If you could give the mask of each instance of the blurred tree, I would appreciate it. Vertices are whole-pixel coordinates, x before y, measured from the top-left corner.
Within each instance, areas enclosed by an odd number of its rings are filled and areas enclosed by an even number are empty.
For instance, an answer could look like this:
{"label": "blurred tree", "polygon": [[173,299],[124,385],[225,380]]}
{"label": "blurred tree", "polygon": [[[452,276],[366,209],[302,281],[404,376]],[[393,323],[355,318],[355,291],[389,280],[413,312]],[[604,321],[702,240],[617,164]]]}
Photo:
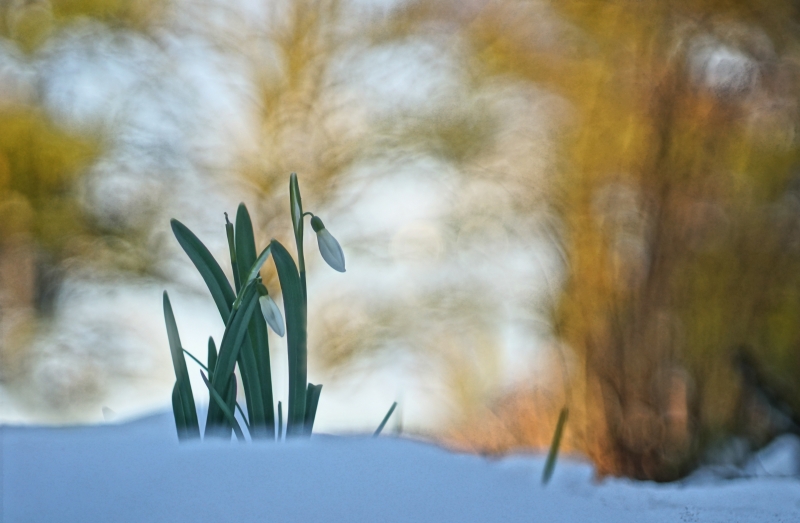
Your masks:
{"label": "blurred tree", "polygon": [[34,108],[19,107],[2,111],[0,117],[3,133],[0,137],[0,220],[0,241],[7,243],[19,237],[35,238],[38,244],[60,258],[67,248],[70,235],[80,230],[80,212],[75,201],[72,186],[75,179],[90,163],[95,156],[98,147],[91,138],[78,136],[60,129]]}
{"label": "blurred tree", "polygon": [[115,28],[142,31],[148,31],[164,14],[165,1],[161,0],[6,0],[0,3],[0,35],[15,42],[20,48],[27,52],[33,52],[43,45],[57,30],[79,19],[95,19]]}
{"label": "blurred tree", "polygon": [[24,340],[38,312],[46,312],[49,306],[53,281],[51,277],[54,261],[68,255],[70,239],[84,229],[79,208],[72,192],[72,182],[89,164],[98,149],[92,141],[68,134],[54,126],[41,112],[28,106],[0,109],[0,245],[0,326],[2,333],[0,340],[0,378],[8,378],[19,372],[23,359]]}
{"label": "blurred tree", "polygon": [[[97,134],[58,123],[46,110],[34,81],[26,86],[31,92],[18,92],[12,87],[4,88],[0,96],[0,380],[11,379],[24,371],[25,349],[38,317],[49,311],[58,281],[58,264],[66,259],[87,253],[88,240],[104,233],[96,228],[79,203],[77,181],[98,157],[104,142]],[[39,50],[56,40],[57,32],[80,19],[93,18],[120,28],[143,30],[159,15],[162,2],[154,0],[128,2],[80,0],[30,1],[0,1],[0,42],[5,56],[21,60],[26,67],[37,64]]]}
{"label": "blurred tree", "polygon": [[[703,452],[730,434],[745,435],[756,446],[790,425],[800,411],[800,309],[797,172],[798,148],[796,122],[800,84],[796,5],[792,2],[712,1],[566,1],[549,3],[485,2],[468,14],[467,33],[487,74],[533,82],[563,95],[573,104],[576,122],[563,138],[563,157],[550,193],[567,277],[551,316],[556,334],[578,357],[571,369],[573,413],[570,422],[575,442],[597,463],[599,473],[660,480],[671,480],[689,471]],[[781,391],[779,405],[742,379],[755,364],[759,375]],[[466,11],[419,4],[415,16],[448,16]],[[532,427],[503,444],[509,446],[536,440],[538,428]],[[553,23],[543,31],[542,14]]]}

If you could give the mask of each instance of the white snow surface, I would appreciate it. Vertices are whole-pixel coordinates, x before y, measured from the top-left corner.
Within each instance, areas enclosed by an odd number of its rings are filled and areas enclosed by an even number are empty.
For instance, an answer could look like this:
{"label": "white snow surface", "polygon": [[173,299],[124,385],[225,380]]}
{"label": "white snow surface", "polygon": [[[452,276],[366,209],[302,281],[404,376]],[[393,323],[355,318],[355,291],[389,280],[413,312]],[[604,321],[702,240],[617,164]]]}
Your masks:
{"label": "white snow surface", "polygon": [[[756,476],[731,480],[659,484],[616,479],[594,482],[591,465],[574,459],[560,459],[550,485],[541,486],[542,455],[518,455],[492,461],[475,455],[455,454],[428,443],[393,437],[370,438],[315,435],[311,440],[296,440],[281,444],[269,443],[202,442],[178,445],[171,415],[166,413],[123,424],[62,428],[0,426],[2,492],[1,523],[34,522],[263,522],[527,522],[657,522],[784,523],[800,521],[800,477],[767,476],[763,470]],[[797,441],[784,439],[770,450],[771,460],[796,459]]]}

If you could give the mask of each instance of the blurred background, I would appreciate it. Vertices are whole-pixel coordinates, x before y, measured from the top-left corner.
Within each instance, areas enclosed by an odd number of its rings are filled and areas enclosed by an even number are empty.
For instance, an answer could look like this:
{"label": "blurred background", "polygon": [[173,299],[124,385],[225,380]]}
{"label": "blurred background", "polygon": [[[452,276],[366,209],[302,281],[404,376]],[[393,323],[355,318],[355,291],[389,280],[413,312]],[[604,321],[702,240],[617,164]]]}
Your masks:
{"label": "blurred background", "polygon": [[[287,176],[297,171],[306,209],[320,215],[344,248],[349,270],[344,275],[327,270],[309,236],[309,380],[324,384],[316,430],[336,433],[373,431],[393,400],[400,405],[389,429],[434,438],[458,449],[489,454],[548,446],[561,407],[570,407],[564,448],[588,455],[601,473],[660,480],[680,478],[700,462],[734,462],[780,433],[800,430],[800,141],[800,4],[786,0],[1,0],[0,5],[0,423],[71,424],[121,420],[168,408],[173,377],[159,294],[169,290],[185,347],[202,357],[207,336],[219,338],[224,328],[198,274],[171,235],[169,218],[176,217],[195,231],[229,272],[223,214],[245,201],[254,218],[258,243],[291,240]],[[287,396],[285,344],[271,340],[277,398]],[[270,263],[262,273],[271,293],[280,291]]]}

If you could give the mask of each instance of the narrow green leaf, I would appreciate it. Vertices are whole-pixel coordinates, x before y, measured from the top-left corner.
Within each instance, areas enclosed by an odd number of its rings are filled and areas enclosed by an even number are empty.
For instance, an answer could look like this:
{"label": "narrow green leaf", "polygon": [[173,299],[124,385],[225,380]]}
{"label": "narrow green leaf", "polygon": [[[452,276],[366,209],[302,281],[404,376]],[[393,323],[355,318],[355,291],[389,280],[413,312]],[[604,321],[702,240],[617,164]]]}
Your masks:
{"label": "narrow green leaf", "polygon": [[[254,314],[248,326],[248,336],[239,352],[238,362],[247,405],[247,414],[250,420],[250,436],[254,438],[261,437],[266,437],[266,417],[264,411],[264,397],[261,391],[261,380],[258,373],[258,362],[253,341],[254,333],[253,322],[258,319],[258,314]],[[240,203],[236,213],[236,229],[235,240],[236,258],[239,263],[237,278],[245,286],[249,284],[249,274],[247,270],[256,262],[256,246],[252,220],[244,204]],[[233,304],[234,309],[238,307],[238,302],[244,294],[240,290],[237,302]]]}
{"label": "narrow green leaf", "polygon": [[187,438],[187,426],[185,413],[183,407],[182,400],[180,396],[180,389],[176,380],[176,382],[173,388],[172,397],[173,414],[174,416],[176,426],[176,430],[179,441],[185,441]]}
{"label": "narrow green leaf", "polygon": [[[265,401],[265,395],[262,389],[262,377],[260,373],[260,348],[255,325],[259,318],[259,314],[254,314],[248,326],[248,336],[239,353],[238,362],[245,392],[252,437],[256,438],[268,436],[270,432],[274,432],[274,428],[268,427],[267,408]],[[240,204],[237,209],[235,233],[235,247],[240,280],[245,287],[251,284],[258,276],[261,267],[269,255],[269,248],[265,249],[261,257],[257,259],[254,234],[250,216],[244,204]],[[238,301],[244,296],[241,292],[234,305],[235,310],[238,306]]]}
{"label": "narrow green leaf", "polygon": [[244,282],[248,277],[247,269],[253,265],[257,258],[256,251],[255,238],[251,219],[248,210],[244,204],[240,203],[237,210],[235,232],[235,253],[237,260],[241,262],[239,269],[239,275]]}
{"label": "narrow green leaf", "polygon": [[[261,412],[250,418],[253,429],[250,434],[268,437],[274,434],[274,412],[269,350],[267,331],[263,315],[256,313],[251,320],[248,329],[248,339],[243,347],[242,351],[246,353],[250,344],[255,360],[255,370],[247,369],[242,376],[244,381],[246,374],[249,382],[254,381],[256,386],[246,387],[247,395],[259,393],[261,398]],[[246,207],[242,202],[237,209],[235,236],[235,245],[237,259],[240,263],[239,267],[241,279],[246,282],[257,280],[259,272],[269,254],[269,247],[263,251],[261,257],[257,257],[252,221]],[[262,285],[259,280],[255,282],[260,297]],[[263,427],[263,432],[256,422],[254,418],[258,418],[259,422]],[[246,267],[252,267],[249,273],[245,271]],[[240,361],[240,369],[244,368]]]}
{"label": "narrow green leaf", "polygon": [[217,352],[213,337],[210,336],[208,342],[208,354],[207,358],[208,364],[209,378],[212,379],[214,371],[216,366],[217,358]]}
{"label": "narrow green leaf", "polygon": [[307,388],[306,401],[306,407],[304,425],[305,434],[310,437],[312,433],[318,404],[321,392],[322,385],[316,385],[309,383]]}
{"label": "narrow green leaf", "polygon": [[561,411],[559,417],[548,455],[543,472],[542,483],[546,485],[549,481],[554,471],[561,440],[563,435],[563,431],[568,417],[568,408],[564,407]]}
{"label": "narrow green leaf", "polygon": [[230,255],[232,271],[234,276],[235,287],[237,294],[241,289],[241,283],[236,249],[235,244],[235,238],[234,227],[229,221],[227,213],[224,213],[226,224],[225,226],[229,249],[229,255]]}
{"label": "narrow green leaf", "polygon": [[271,374],[271,367],[269,347],[267,326],[262,314],[260,314],[260,302],[257,311],[253,316],[248,330],[250,339],[253,345],[255,352],[265,417],[267,434],[268,436],[274,434],[275,426],[274,415],[274,403]]}
{"label": "narrow green leaf", "polygon": [[202,378],[208,389],[213,402],[217,405],[224,414],[228,422],[232,427],[236,435],[238,440],[244,442],[245,440],[244,435],[239,424],[229,406],[212,386],[205,374],[201,371]]}
{"label": "narrow green leaf", "polygon": [[392,406],[390,408],[380,424],[374,433],[372,437],[378,437],[384,428],[391,416],[397,406],[397,402],[393,402]]}
{"label": "narrow green leaf", "polygon": [[302,435],[304,430],[307,378],[307,344],[306,307],[300,284],[300,280],[295,263],[288,251],[276,240],[271,240],[271,247],[283,295],[284,311],[287,333],[289,376],[289,400],[287,422],[287,436]]}
{"label": "narrow green leaf", "polygon": [[179,392],[178,396],[181,402],[185,424],[185,438],[200,438],[198,419],[190,382],[176,323],[166,290],[163,294],[163,304],[165,321],[176,380],[176,385]]}
{"label": "narrow green leaf", "polygon": [[163,291],[163,304],[166,328],[168,337],[174,370],[178,381],[188,381],[188,373],[185,361],[177,327],[170,301],[167,292]]}
{"label": "narrow green leaf", "polygon": [[230,316],[231,305],[236,298],[233,290],[219,265],[208,250],[188,228],[176,219],[172,219],[171,224],[174,235],[203,278],[213,298],[224,321]]}

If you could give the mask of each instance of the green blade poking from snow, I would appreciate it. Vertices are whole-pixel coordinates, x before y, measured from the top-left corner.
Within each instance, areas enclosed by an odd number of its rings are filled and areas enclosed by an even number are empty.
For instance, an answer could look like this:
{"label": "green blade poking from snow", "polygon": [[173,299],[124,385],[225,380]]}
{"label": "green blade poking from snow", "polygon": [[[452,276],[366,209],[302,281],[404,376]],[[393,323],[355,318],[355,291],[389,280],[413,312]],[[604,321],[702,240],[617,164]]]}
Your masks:
{"label": "green blade poking from snow", "polygon": [[548,455],[542,477],[542,483],[546,485],[553,474],[565,424],[568,416],[568,408],[564,407],[561,411],[559,417]]}
{"label": "green blade poking from snow", "polygon": [[173,388],[172,397],[173,414],[175,420],[177,436],[179,441],[185,441],[187,439],[187,433],[186,429],[187,425],[186,420],[185,413],[183,409],[182,399],[180,396],[180,391],[177,380]]}
{"label": "green blade poking from snow", "polygon": [[[163,302],[165,321],[176,380],[176,386],[179,392],[178,396],[182,406],[182,415],[185,421],[185,439],[200,438],[198,419],[190,382],[176,323],[166,290],[163,294]],[[176,416],[176,425],[179,420]]]}
{"label": "green blade poking from snow", "polygon": [[172,219],[171,224],[174,235],[201,275],[210,291],[224,322],[230,315],[231,305],[236,298],[233,290],[219,265],[208,250],[192,232],[178,220]]}
{"label": "green blade poking from snow", "polygon": [[212,400],[224,414],[227,421],[232,426],[238,440],[244,442],[245,440],[244,435],[239,424],[229,406],[212,386],[205,374],[201,370],[201,375],[205,384],[209,390],[210,396]]}
{"label": "green blade poking from snow", "polygon": [[[275,426],[274,415],[275,417],[271,373],[270,357],[267,326],[259,305],[257,311],[253,315],[248,329],[249,339],[253,346],[256,358],[256,362],[264,410],[266,436],[270,438],[274,437]],[[257,293],[259,297],[261,293]]]}
{"label": "green blade poking from snow", "polygon": [[307,343],[306,308],[299,277],[295,263],[288,251],[278,241],[273,239],[270,245],[277,270],[283,297],[287,336],[289,376],[289,400],[287,420],[287,436],[302,435],[304,430],[307,378]]}
{"label": "green blade poking from snow", "polygon": [[[238,309],[234,310],[227,324],[220,347],[214,374],[211,379],[211,383],[218,394],[222,397],[226,394],[229,382],[237,361],[241,347],[246,339],[247,327],[254,312],[258,307],[258,295],[254,285],[249,285],[243,292],[242,306]],[[209,403],[207,429],[217,427],[224,418],[214,402]]]}
{"label": "green blade poking from snow", "polygon": [[306,409],[304,423],[304,427],[305,435],[309,437],[311,436],[313,429],[317,407],[321,393],[322,385],[316,385],[309,383],[307,388],[306,401]]}
{"label": "green blade poking from snow", "polygon": [[378,437],[381,433],[391,416],[397,406],[397,402],[393,402],[392,406],[390,408],[380,424],[374,433],[372,437]]}

